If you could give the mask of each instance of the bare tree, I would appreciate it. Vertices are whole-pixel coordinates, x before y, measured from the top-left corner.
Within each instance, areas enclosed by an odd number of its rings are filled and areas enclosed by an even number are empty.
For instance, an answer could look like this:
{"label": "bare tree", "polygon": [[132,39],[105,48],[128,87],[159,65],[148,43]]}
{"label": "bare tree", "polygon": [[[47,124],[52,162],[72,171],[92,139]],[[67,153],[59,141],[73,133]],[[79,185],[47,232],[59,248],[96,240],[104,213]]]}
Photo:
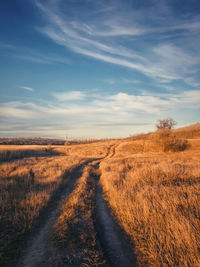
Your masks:
{"label": "bare tree", "polygon": [[157,124],[156,125],[157,130],[170,130],[177,124],[176,121],[175,122],[172,118],[169,118],[165,119],[159,120]]}

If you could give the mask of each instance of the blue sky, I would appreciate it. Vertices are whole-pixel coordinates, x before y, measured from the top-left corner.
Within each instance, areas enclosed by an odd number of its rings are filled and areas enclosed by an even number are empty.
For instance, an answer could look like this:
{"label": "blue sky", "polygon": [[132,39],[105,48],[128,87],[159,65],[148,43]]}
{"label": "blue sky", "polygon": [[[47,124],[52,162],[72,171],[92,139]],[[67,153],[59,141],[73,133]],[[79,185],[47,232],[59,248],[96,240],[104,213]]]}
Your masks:
{"label": "blue sky", "polygon": [[64,138],[67,134],[68,138],[87,138],[124,137],[138,133],[151,131],[155,129],[155,124],[158,119],[171,117],[177,121],[179,126],[188,125],[199,121],[200,109],[200,0],[134,0],[42,0],[2,0],[0,14],[0,111],[0,137],[35,136]]}

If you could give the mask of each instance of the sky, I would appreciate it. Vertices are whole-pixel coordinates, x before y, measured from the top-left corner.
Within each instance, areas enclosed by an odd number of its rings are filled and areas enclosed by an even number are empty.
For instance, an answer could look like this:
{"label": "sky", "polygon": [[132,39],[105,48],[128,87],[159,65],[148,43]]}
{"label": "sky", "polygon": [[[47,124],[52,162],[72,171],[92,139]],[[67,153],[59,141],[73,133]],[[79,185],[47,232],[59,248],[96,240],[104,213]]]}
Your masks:
{"label": "sky", "polygon": [[70,139],[125,137],[139,133],[143,133],[155,130],[155,125],[158,120],[170,117],[177,121],[177,128],[199,122],[200,104],[200,0],[194,0],[55,0],[2,0],[0,10],[0,137],[47,137],[65,138],[66,136]]}

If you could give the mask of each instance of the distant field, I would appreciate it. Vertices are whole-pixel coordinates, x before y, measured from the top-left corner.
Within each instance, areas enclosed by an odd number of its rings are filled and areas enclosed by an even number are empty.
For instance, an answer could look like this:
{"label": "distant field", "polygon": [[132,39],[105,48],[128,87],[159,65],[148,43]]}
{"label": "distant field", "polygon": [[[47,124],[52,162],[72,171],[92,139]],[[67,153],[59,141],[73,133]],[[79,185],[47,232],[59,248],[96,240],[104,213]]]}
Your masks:
{"label": "distant field", "polygon": [[52,156],[58,154],[58,152],[54,151],[52,147],[51,146],[31,145],[0,145],[0,162],[2,162],[14,160],[23,158],[30,157]]}
{"label": "distant field", "polygon": [[47,146],[45,145],[0,145],[0,151],[11,150],[35,150],[47,148]]}

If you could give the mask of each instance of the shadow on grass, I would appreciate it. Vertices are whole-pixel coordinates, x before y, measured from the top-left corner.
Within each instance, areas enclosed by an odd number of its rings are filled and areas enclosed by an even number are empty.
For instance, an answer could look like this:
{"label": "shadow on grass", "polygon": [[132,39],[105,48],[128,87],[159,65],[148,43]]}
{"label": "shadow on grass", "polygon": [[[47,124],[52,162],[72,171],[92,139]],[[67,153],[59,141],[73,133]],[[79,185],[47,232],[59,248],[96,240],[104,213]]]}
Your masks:
{"label": "shadow on grass", "polygon": [[0,163],[7,162],[9,162],[20,159],[32,157],[47,157],[60,156],[67,155],[61,152],[50,149],[38,149],[36,150],[32,149],[28,149],[26,150],[7,150],[0,152]]}

